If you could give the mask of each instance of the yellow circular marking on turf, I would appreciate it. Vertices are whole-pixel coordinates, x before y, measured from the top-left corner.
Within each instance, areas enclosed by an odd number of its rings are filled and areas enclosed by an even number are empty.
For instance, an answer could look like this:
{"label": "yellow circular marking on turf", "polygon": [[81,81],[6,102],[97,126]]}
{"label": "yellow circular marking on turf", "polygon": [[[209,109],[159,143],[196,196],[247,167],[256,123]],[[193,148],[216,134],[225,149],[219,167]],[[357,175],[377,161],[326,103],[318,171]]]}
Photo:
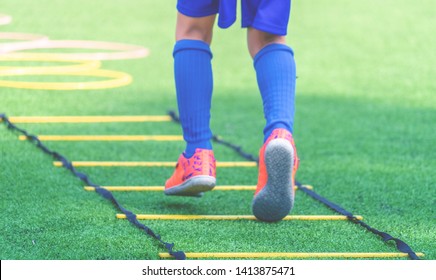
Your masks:
{"label": "yellow circular marking on turf", "polygon": [[159,115],[145,115],[141,116],[12,116],[8,119],[13,123],[104,123],[127,122],[169,122],[172,120],[170,116],[164,115],[159,116]]}
{"label": "yellow circular marking on turf", "polygon": [[48,37],[44,35],[35,34],[19,33],[8,33],[0,32],[0,39],[5,40],[13,40],[19,42],[12,42],[0,43],[0,54],[8,53],[13,51],[37,48],[39,47],[48,41]]}
{"label": "yellow circular marking on turf", "polygon": [[[241,253],[234,252],[217,252],[197,253],[191,252],[193,253],[185,253],[187,258],[247,258],[391,258],[408,257],[408,253],[375,252],[303,252],[239,252]],[[168,253],[159,253],[159,257],[164,258],[174,258]],[[425,255],[419,252],[416,256],[422,257]]]}
{"label": "yellow circular marking on turf", "polygon": [[[183,141],[183,137],[176,135],[38,135],[37,137],[42,141]],[[27,137],[23,135],[19,135],[19,140],[27,140]]]}
{"label": "yellow circular marking on turf", "polygon": [[[111,78],[110,80],[83,82],[26,82],[18,81],[0,80],[0,87],[5,87],[25,89],[52,90],[82,90],[105,89],[123,86],[130,84],[132,80],[131,76],[126,73],[108,70],[96,69],[98,70],[93,70],[84,72],[56,73],[41,73],[37,75],[73,76],[79,76]],[[6,76],[27,75],[29,74],[5,74],[0,72],[0,76]]]}
{"label": "yellow circular marking on turf", "polygon": [[[139,191],[137,192],[145,191],[143,192],[152,191],[150,192],[159,191],[163,191],[165,187],[161,186],[102,186],[100,187],[110,191]],[[256,190],[256,186],[241,186],[235,185],[233,186],[216,186],[216,187],[211,190],[213,191],[252,191]],[[95,191],[95,187],[90,186],[86,186],[85,185],[84,190],[89,191]],[[313,189],[313,187],[304,185],[303,186],[309,189]],[[298,186],[294,186],[294,190],[298,190]]]}
{"label": "yellow circular marking on turf", "polygon": [[[174,167],[176,164],[176,162],[156,162],[134,161],[73,161],[72,165],[76,167]],[[257,166],[256,162],[217,162],[216,167],[255,167]],[[56,161],[52,164],[57,167],[63,167],[62,162]]]}
{"label": "yellow circular marking on turf", "polygon": [[98,41],[72,40],[47,40],[42,43],[34,46],[32,49],[89,49],[108,50],[109,52],[74,53],[39,53],[35,55],[47,58],[76,59],[83,60],[116,60],[133,59],[145,57],[149,55],[149,50],[141,46],[121,43]]}
{"label": "yellow circular marking on turf", "polygon": [[0,61],[13,61],[20,62],[24,61],[29,62],[29,61],[44,62],[53,62],[62,63],[67,62],[73,65],[65,65],[43,66],[10,66],[0,65],[0,74],[21,75],[26,75],[55,74],[60,72],[64,73],[79,72],[84,72],[99,68],[101,65],[101,61],[92,61],[76,60],[68,59],[52,58],[36,57],[30,53],[26,53],[26,56],[22,56],[22,54],[12,53],[7,53],[9,54],[0,55]]}
{"label": "yellow circular marking on turf", "polygon": [[12,17],[8,15],[4,14],[0,14],[0,25],[5,25],[9,24],[12,20]]}
{"label": "yellow circular marking on turf", "polygon": [[[153,214],[137,214],[136,217],[139,220],[257,220],[256,216],[250,215],[177,215],[165,214],[161,215]],[[288,215],[282,219],[286,221],[293,220],[316,221],[339,221],[348,220],[347,216],[339,215]],[[117,219],[126,219],[126,214],[116,214]],[[358,220],[363,220],[363,217],[358,215],[353,216]]]}

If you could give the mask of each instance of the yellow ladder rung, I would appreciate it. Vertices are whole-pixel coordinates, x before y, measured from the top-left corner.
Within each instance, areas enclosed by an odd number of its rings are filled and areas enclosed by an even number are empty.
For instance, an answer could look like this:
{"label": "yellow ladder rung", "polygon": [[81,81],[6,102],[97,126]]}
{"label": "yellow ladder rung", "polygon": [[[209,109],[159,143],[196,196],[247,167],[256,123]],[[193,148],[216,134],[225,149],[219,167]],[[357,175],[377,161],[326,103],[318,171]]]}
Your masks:
{"label": "yellow ladder rung", "polygon": [[[183,141],[183,137],[176,135],[38,135],[38,139],[42,141]],[[29,138],[21,134],[18,139],[22,141],[26,140]]]}
{"label": "yellow ladder rung", "polygon": [[21,116],[9,117],[9,120],[13,123],[96,123],[119,122],[168,122],[172,120],[170,116],[162,115],[144,115],[142,116]]}
{"label": "yellow ladder rung", "polygon": [[[257,220],[255,216],[251,215],[172,215],[166,214],[162,215],[150,214],[137,214],[136,217],[139,220]],[[313,220],[322,221],[330,220],[334,221],[339,220],[348,220],[347,216],[339,215],[289,215],[282,219],[285,220],[307,220],[305,221]],[[127,215],[123,214],[116,214],[117,219],[125,219]],[[363,217],[357,215],[355,219],[362,220]]]}
{"label": "yellow ladder rung", "polygon": [[[163,191],[165,187],[161,186],[100,186],[103,188],[110,191],[145,191],[143,192],[152,191]],[[256,190],[256,186],[248,186],[236,185],[234,186],[217,186],[211,191],[252,191]],[[91,186],[85,186],[84,189],[88,191],[95,191],[95,188]],[[312,186],[308,185],[302,185],[305,187],[312,190],[313,188]],[[294,189],[298,190],[298,186],[294,186]]]}
{"label": "yellow ladder rung", "polygon": [[[393,258],[408,257],[408,253],[375,252],[303,252],[245,252],[237,253],[233,252],[229,253],[219,252],[201,253],[197,253],[191,252],[193,253],[184,253],[188,259],[193,258],[247,258],[251,259],[258,258],[288,258],[292,259],[297,258]],[[174,258],[168,253],[159,253],[159,257],[164,258]],[[422,257],[425,255],[422,253],[416,253],[418,257]]]}
{"label": "yellow ladder rung", "polygon": [[[176,162],[156,162],[134,161],[73,161],[72,164],[75,167],[175,167]],[[256,162],[250,162],[217,162],[217,167],[255,167],[257,166]],[[54,166],[59,167],[63,166],[62,162],[58,161],[53,162]]]}

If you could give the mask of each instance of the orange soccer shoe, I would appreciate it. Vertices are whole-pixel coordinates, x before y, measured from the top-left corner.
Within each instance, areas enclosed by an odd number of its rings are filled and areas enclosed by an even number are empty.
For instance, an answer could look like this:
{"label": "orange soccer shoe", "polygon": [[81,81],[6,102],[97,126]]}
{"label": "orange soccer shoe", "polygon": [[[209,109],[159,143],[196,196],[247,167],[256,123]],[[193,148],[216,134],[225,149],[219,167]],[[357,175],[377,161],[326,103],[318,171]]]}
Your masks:
{"label": "orange soccer shoe", "polygon": [[182,154],[179,158],[173,175],[166,181],[164,193],[167,195],[190,196],[201,196],[203,192],[212,190],[215,186],[216,182],[216,161],[212,150],[202,149],[197,148],[193,156],[188,159]]}
{"label": "orange soccer shoe", "polygon": [[283,219],[292,209],[294,202],[294,193],[295,175],[298,168],[299,159],[298,159],[294,142],[291,133],[284,129],[275,129],[261,148],[259,154],[259,172],[257,188],[252,203],[252,210],[257,219],[269,222],[274,222]]}

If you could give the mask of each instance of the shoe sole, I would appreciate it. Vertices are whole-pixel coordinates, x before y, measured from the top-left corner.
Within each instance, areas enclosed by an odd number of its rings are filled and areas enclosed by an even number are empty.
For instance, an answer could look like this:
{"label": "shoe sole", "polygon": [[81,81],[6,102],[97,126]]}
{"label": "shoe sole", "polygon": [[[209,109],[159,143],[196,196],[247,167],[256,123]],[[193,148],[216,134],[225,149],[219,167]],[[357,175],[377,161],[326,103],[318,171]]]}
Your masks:
{"label": "shoe sole", "polygon": [[294,201],[294,193],[292,183],[292,175],[295,153],[293,148],[289,141],[282,139],[273,139],[267,146],[265,150],[265,162],[268,175],[267,185],[253,198],[252,209],[253,213],[257,219],[268,222],[274,222],[279,221],[289,214],[293,207]]}
{"label": "shoe sole", "polygon": [[212,190],[216,184],[216,178],[211,176],[203,175],[198,175],[200,176],[195,176],[187,180],[181,184],[164,190],[165,195],[186,196],[198,196],[196,197],[202,196],[204,192]]}

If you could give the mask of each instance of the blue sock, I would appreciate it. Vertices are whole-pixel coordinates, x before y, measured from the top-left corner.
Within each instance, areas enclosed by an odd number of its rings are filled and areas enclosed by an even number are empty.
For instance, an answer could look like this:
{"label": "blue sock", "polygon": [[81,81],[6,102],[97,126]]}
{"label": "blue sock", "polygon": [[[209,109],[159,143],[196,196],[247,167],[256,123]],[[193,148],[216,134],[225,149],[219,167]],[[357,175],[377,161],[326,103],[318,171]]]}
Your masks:
{"label": "blue sock", "polygon": [[183,131],[184,138],[187,144],[186,149],[184,154],[186,158],[192,157],[197,148],[212,149],[211,141],[212,133],[210,127],[210,114],[213,83],[212,68],[211,64],[212,54],[209,45],[202,41],[198,40],[181,40],[175,43],[173,54],[174,58],[174,73],[179,113]]}
{"label": "blue sock", "polygon": [[295,89],[296,71],[292,48],[282,44],[270,44],[258,52],[254,58],[254,66],[256,70],[258,86],[263,100],[264,116],[266,120],[266,125],[264,129],[264,142],[275,128],[282,128],[286,129],[292,133],[293,129],[295,106]]}

